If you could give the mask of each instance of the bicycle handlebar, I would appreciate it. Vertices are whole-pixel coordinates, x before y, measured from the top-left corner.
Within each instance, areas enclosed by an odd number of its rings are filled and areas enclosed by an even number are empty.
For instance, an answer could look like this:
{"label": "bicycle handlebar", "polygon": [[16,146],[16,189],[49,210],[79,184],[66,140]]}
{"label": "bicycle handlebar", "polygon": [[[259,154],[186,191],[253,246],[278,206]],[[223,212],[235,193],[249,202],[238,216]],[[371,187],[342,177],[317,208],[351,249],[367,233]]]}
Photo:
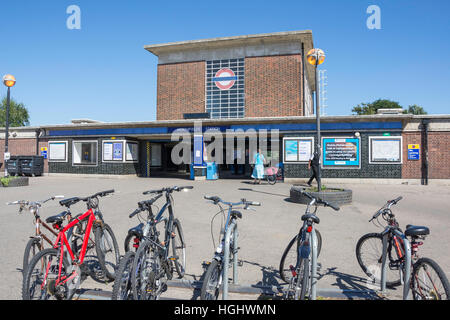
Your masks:
{"label": "bicycle handlebar", "polygon": [[401,200],[404,198],[401,196],[400,196],[395,199],[391,200],[388,200],[385,205],[376,212],[369,221],[370,222],[375,219],[386,210],[390,210],[390,208],[391,206],[396,204]]}
{"label": "bicycle handlebar", "polygon": [[322,204],[327,207],[327,206],[330,207],[336,211],[339,211],[340,209],[340,207],[332,203],[325,201],[318,197],[314,196],[307,192],[303,190],[302,189],[301,193],[309,198],[309,199],[314,200],[319,204]]}
{"label": "bicycle handlebar", "polygon": [[129,218],[131,218],[135,216],[137,214],[148,209],[153,203],[161,197],[162,197],[162,193],[161,193],[149,200],[140,201],[138,204],[139,208],[132,212],[129,216]]}
{"label": "bicycle handlebar", "polygon": [[144,191],[143,194],[145,195],[153,193],[161,193],[166,192],[170,193],[174,191],[183,191],[189,189],[193,189],[193,186],[183,186],[177,187],[179,186],[176,186],[172,187],[168,187],[159,189]]}
{"label": "bicycle handlebar", "polygon": [[210,196],[206,195],[205,194],[204,199],[209,200],[214,202],[214,204],[218,204],[219,202],[229,206],[245,205],[246,206],[261,206],[261,203],[259,202],[252,201],[248,201],[245,199],[241,199],[241,201],[236,203],[226,202],[217,196]]}

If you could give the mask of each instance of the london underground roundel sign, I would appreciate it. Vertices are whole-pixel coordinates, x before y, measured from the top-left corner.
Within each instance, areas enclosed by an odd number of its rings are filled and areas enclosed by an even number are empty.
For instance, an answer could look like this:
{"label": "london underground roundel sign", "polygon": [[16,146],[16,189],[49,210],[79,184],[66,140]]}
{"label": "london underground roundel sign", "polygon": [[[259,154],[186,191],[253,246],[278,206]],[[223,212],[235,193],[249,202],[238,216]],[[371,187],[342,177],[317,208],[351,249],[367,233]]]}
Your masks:
{"label": "london underground roundel sign", "polygon": [[231,69],[227,68],[222,68],[216,73],[214,78],[212,79],[217,87],[221,90],[227,90],[231,88],[235,83],[237,79],[237,77],[233,71]]}

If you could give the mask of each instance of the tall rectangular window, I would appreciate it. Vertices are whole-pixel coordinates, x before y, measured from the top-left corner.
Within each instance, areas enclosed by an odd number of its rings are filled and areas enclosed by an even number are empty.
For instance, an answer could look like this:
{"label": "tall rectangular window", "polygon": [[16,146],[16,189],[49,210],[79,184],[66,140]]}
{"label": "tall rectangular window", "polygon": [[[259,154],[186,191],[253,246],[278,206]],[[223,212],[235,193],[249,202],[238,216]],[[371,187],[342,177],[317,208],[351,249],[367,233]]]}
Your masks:
{"label": "tall rectangular window", "polygon": [[73,154],[73,165],[97,165],[97,141],[74,141],[72,150]]}
{"label": "tall rectangular window", "polygon": [[206,61],[206,110],[210,115],[211,118],[243,118],[245,115],[245,99],[244,76],[245,73],[244,58],[237,59]]}

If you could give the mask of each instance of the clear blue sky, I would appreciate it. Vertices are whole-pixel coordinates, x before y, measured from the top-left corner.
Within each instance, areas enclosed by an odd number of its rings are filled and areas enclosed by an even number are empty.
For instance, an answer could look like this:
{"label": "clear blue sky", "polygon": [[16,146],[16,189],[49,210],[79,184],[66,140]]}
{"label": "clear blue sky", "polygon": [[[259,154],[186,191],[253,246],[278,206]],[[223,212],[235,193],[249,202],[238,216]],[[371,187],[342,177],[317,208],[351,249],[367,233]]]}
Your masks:
{"label": "clear blue sky", "polygon": [[[309,29],[313,31],[315,46],[323,49],[328,57],[322,67],[328,71],[328,115],[350,115],[352,107],[362,102],[370,102],[378,98],[392,99],[405,107],[411,104],[422,105],[430,114],[448,114],[450,97],[450,21],[450,1],[382,0],[340,0],[306,1],[250,1],[246,0],[210,1],[118,1],[82,0],[34,1],[16,0],[2,2],[0,9],[0,74],[12,73],[17,77],[17,83],[13,90],[13,97],[26,105],[29,110],[32,125],[69,123],[72,118],[89,118],[104,121],[142,121],[155,119],[156,105],[156,70],[157,58],[143,49],[143,45],[206,38]],[[81,30],[70,30],[66,27],[67,7],[74,4],[81,8]],[[381,30],[369,30],[365,23],[369,16],[366,12],[369,5],[378,5],[381,10]],[[6,95],[6,88],[2,85],[0,95]]]}

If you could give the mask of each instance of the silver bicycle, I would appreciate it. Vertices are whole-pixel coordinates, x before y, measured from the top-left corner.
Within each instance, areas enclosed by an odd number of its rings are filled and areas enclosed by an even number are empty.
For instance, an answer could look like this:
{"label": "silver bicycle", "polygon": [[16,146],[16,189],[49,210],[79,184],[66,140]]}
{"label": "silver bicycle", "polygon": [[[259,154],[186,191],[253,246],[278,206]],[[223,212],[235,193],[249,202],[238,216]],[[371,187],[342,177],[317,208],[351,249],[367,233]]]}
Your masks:
{"label": "silver bicycle", "polygon": [[212,222],[219,213],[225,214],[225,211],[221,204],[228,206],[227,215],[225,225],[220,235],[220,242],[217,248],[214,256],[206,271],[201,291],[201,300],[217,300],[222,291],[222,299],[226,300],[228,296],[228,275],[230,263],[233,265],[233,283],[237,284],[238,250],[238,236],[237,219],[242,217],[242,213],[236,209],[250,210],[249,206],[261,206],[259,202],[248,201],[242,198],[240,202],[233,203],[231,202],[225,202],[216,196],[205,196],[204,198],[211,201],[220,207],[220,211],[212,218]]}

